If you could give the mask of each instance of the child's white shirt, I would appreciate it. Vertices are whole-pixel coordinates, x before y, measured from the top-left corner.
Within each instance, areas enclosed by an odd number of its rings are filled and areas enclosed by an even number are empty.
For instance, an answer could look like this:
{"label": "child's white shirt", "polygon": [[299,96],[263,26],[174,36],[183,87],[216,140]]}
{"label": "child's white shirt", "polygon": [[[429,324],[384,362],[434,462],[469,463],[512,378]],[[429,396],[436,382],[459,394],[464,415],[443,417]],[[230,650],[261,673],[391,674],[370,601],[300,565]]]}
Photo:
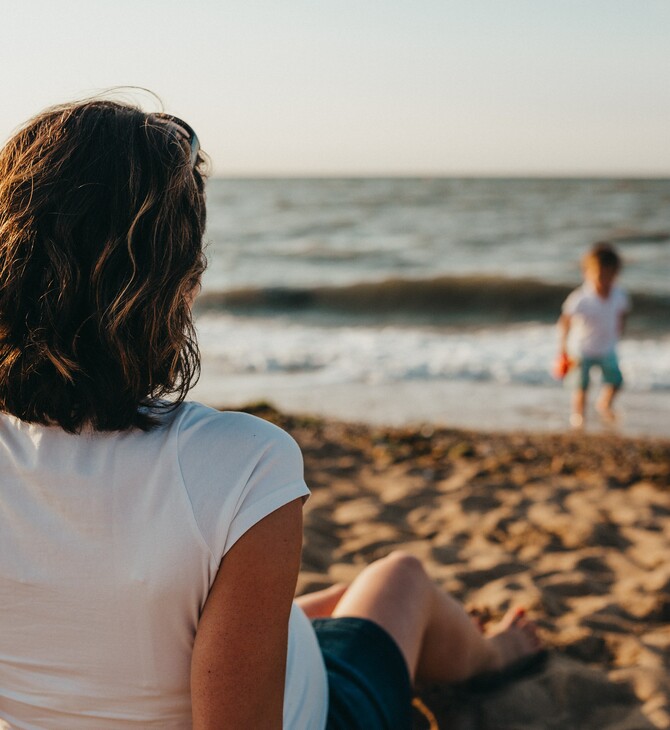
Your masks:
{"label": "child's white shirt", "polygon": [[630,310],[630,301],[626,292],[618,286],[612,286],[608,298],[601,298],[592,284],[585,282],[568,296],[563,305],[562,313],[571,317],[576,335],[577,348],[581,356],[592,357],[604,356],[614,351],[620,335],[621,318]]}

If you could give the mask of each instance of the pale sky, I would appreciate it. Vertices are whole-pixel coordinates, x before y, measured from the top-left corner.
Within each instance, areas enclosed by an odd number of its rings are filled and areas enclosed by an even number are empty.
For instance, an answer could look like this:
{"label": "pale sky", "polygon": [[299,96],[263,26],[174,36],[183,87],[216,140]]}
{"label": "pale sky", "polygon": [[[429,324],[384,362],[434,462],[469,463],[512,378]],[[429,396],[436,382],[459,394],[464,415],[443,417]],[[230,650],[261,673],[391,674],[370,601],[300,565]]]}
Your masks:
{"label": "pale sky", "polygon": [[670,177],[670,0],[161,0],[0,0],[0,90],[0,140],[4,141],[19,124],[44,107],[118,85],[145,86],[160,96],[167,111],[183,117],[196,129],[218,175],[423,174],[618,175]]}

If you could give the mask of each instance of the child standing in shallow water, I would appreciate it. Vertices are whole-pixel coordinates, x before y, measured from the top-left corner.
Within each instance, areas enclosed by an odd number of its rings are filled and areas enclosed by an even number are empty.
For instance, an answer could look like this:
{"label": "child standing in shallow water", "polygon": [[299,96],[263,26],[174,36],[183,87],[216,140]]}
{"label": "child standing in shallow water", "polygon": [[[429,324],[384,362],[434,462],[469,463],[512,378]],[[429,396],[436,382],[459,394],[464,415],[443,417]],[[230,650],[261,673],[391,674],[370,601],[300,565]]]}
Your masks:
{"label": "child standing in shallow water", "polygon": [[621,268],[621,258],[609,243],[597,243],[582,259],[584,283],[567,297],[562,307],[562,313],[559,320],[560,353],[563,358],[567,357],[568,336],[574,325],[577,334],[578,364],[579,371],[577,385],[573,397],[570,421],[573,427],[580,428],[583,424],[591,369],[598,366],[602,373],[603,386],[596,407],[605,421],[614,421],[613,401],[623,382],[616,352],[616,345],[623,331],[626,316],[630,308],[628,294],[614,283]]}

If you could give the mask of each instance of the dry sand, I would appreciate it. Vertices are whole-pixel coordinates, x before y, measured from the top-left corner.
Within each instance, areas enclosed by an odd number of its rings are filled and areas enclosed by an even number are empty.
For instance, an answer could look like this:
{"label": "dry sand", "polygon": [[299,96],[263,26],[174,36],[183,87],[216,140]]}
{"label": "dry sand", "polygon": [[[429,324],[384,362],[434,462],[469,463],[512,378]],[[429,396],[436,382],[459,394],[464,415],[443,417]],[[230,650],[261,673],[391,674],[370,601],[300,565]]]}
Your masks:
{"label": "dry sand", "polygon": [[[419,694],[441,730],[639,730],[670,727],[670,441],[599,436],[472,432],[443,429],[392,429],[289,416],[260,405],[249,410],[286,428],[300,444],[305,455],[306,478],[314,493],[306,505],[303,566],[297,591],[301,593],[354,577],[364,565],[400,546],[424,560],[432,577],[469,607],[485,611],[497,619],[510,605],[523,605],[538,623],[551,656],[540,672],[489,692],[440,687],[421,687]],[[424,715],[417,712],[415,730],[432,727]]]}

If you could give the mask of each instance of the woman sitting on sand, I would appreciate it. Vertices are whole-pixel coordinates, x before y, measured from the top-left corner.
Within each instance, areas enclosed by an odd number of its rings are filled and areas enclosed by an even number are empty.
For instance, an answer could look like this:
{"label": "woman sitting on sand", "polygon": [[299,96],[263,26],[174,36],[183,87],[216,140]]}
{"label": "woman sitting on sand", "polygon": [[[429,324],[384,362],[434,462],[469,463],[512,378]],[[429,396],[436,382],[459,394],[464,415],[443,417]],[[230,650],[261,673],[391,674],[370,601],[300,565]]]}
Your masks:
{"label": "woman sitting on sand", "polygon": [[339,586],[292,601],[300,564],[302,504],[308,495],[296,442],[277,427],[246,414],[216,411],[184,399],[200,368],[190,311],[204,267],[202,241],[205,222],[203,159],[195,132],[181,120],[103,99],[51,108],[29,122],[0,151],[0,726],[18,729],[197,728],[317,730],[323,728],[409,728],[411,684],[416,677],[455,683],[485,672],[500,671],[539,652],[535,628],[519,613],[510,613],[493,636],[484,638],[458,603],[435,587],[415,558],[396,552],[370,566],[347,588]]}

